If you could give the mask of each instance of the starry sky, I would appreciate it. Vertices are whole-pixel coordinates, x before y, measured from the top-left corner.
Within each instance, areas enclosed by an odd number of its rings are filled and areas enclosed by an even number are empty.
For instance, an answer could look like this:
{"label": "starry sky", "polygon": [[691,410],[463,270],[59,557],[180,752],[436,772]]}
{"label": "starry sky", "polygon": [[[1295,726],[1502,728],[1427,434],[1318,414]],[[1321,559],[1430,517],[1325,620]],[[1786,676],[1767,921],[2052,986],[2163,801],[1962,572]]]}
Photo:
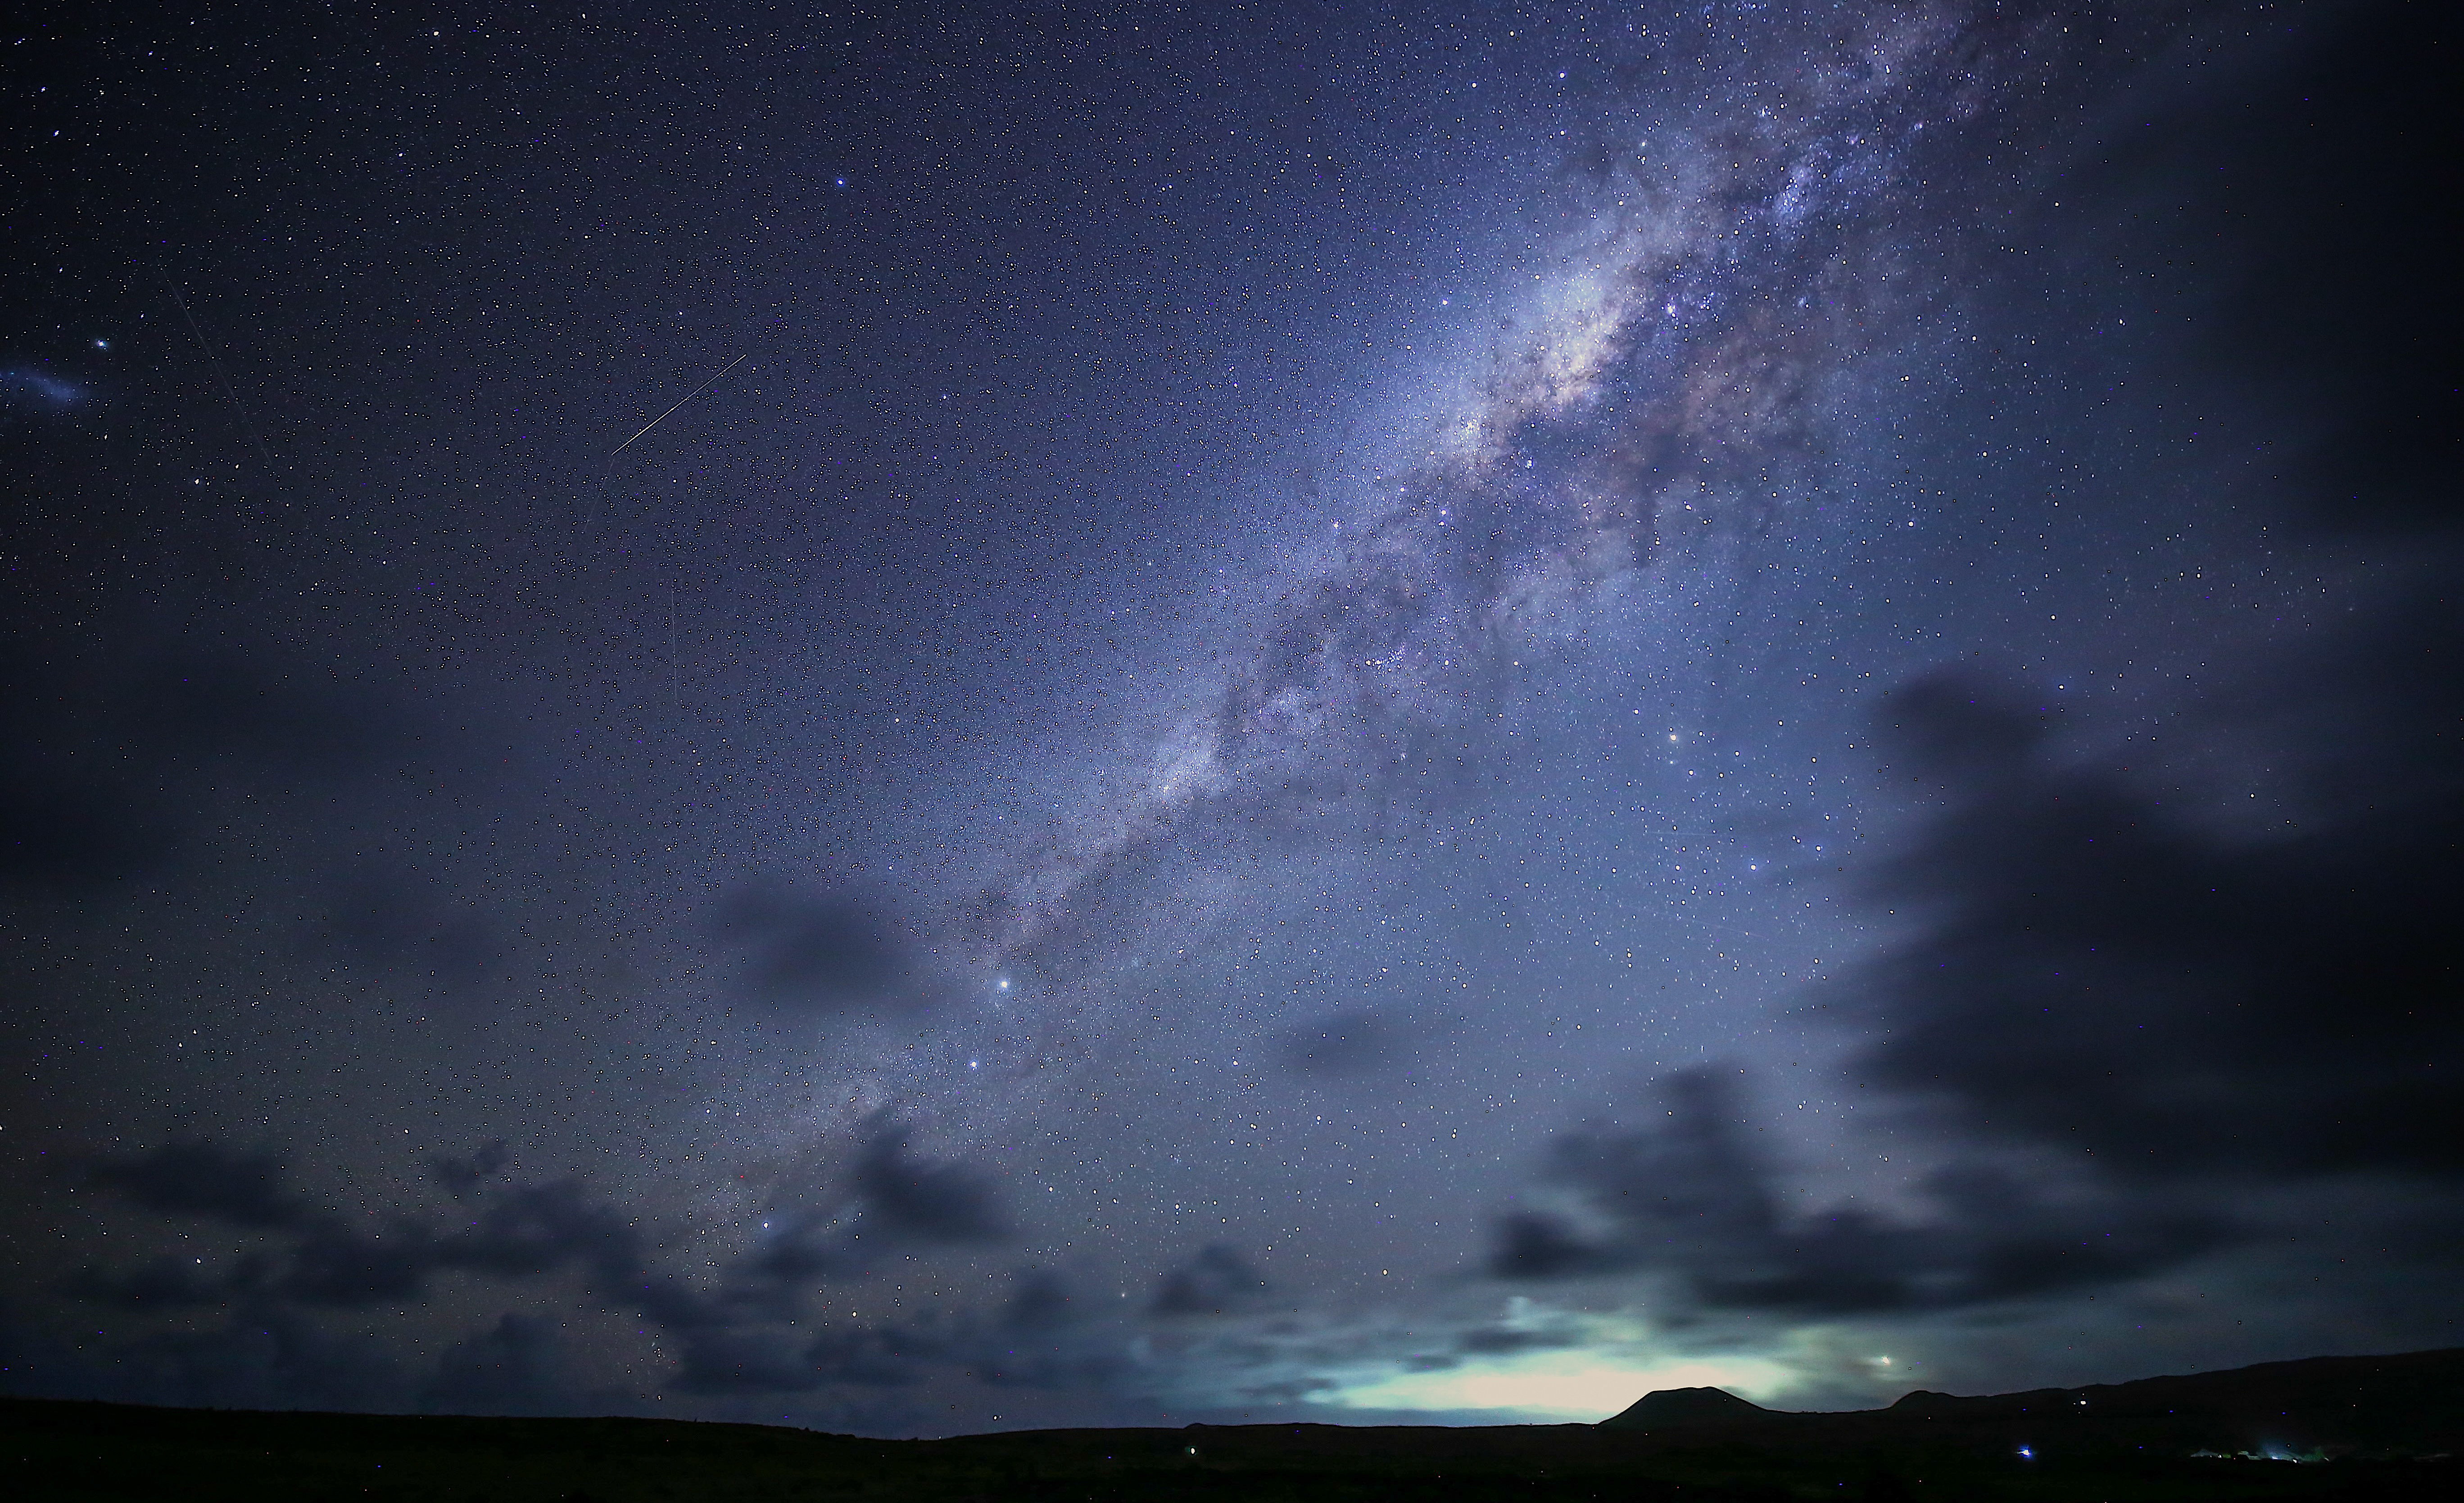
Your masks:
{"label": "starry sky", "polygon": [[0,272],[0,1386],[16,1393],[232,1406],[750,1419],[886,1435],[1200,1420],[1467,1424],[1600,1419],[1654,1388],[1707,1382],[1791,1408],[2464,1343],[2464,1056],[2454,951],[2464,699],[2453,248],[2454,20],[2429,4],[1714,4],[755,7],[107,7],[26,20],[6,46],[8,248]]}

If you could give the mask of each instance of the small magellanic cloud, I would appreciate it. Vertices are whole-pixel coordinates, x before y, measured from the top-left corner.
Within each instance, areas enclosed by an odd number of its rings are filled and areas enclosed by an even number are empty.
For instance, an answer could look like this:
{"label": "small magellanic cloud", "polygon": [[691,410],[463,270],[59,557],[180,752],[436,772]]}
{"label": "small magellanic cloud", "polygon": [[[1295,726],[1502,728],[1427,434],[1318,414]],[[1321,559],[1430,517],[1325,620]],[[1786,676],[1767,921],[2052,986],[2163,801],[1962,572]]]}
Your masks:
{"label": "small magellanic cloud", "polygon": [[64,409],[77,404],[85,395],[82,387],[41,371],[12,366],[0,369],[0,405],[30,405],[52,409]]}
{"label": "small magellanic cloud", "polygon": [[1749,1357],[1674,1358],[1657,1360],[1628,1355],[1571,1349],[1466,1359],[1462,1364],[1432,1371],[1384,1370],[1357,1375],[1315,1395],[1314,1402],[1340,1408],[1444,1413],[1491,1412],[1500,1421],[1597,1421],[1619,1412],[1652,1390],[1713,1385],[1754,1402],[1787,1389],[1799,1376],[1776,1361]]}

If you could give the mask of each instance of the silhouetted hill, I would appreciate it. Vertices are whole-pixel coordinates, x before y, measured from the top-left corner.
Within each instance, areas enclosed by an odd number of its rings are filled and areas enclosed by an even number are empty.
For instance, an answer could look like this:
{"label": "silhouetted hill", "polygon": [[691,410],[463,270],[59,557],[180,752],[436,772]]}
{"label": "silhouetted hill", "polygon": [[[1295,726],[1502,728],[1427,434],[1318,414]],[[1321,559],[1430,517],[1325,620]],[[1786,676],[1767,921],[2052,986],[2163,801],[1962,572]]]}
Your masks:
{"label": "silhouetted hill", "polygon": [[2324,1358],[2257,1365],[2222,1372],[1971,1398],[1915,1390],[1885,1409],[1831,1413],[1768,1411],[1716,1389],[1667,1390],[1650,1395],[1601,1426],[1698,1443],[1715,1440],[1767,1446],[1925,1440],[1983,1448],[2121,1447],[2235,1452],[2464,1451],[2464,1349],[2378,1357]]}
{"label": "silhouetted hill", "polygon": [[1647,1429],[1721,1421],[1743,1421],[1772,1412],[1717,1387],[1690,1387],[1653,1391],[1621,1413],[1600,1423],[1603,1427]]}
{"label": "silhouetted hill", "polygon": [[[2267,1364],[2230,1372],[1971,1398],[1915,1392],[1886,1409],[1825,1415],[1765,1410],[1713,1388],[1663,1391],[1605,1424],[1445,1428],[1293,1425],[1016,1432],[932,1441],[877,1440],[765,1426],[627,1419],[495,1419],[203,1411],[39,1400],[0,1400],[0,1470],[11,1498],[272,1503],[340,1497],[441,1503],[652,1503],[667,1500],[1021,1500],[1024,1503],[1126,1503],[1146,1499],[1357,1503],[1615,1500],[1618,1503],[1773,1503],[1793,1497],[1881,1500],[2202,1499],[2447,1500],[2464,1496],[2464,1463],[2416,1456],[2464,1448],[2464,1351]],[[2192,1455],[2199,1449],[2328,1457],[2308,1465]]]}

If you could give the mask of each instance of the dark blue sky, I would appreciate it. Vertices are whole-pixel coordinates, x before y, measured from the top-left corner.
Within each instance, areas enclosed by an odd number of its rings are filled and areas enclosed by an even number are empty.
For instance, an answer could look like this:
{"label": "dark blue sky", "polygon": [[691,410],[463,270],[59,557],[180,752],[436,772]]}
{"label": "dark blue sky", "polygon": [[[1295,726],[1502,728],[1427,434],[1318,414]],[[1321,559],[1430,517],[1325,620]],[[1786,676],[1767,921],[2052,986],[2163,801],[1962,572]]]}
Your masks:
{"label": "dark blue sky", "polygon": [[2453,25],[2420,7],[1940,5],[1852,7],[646,10],[543,15],[121,9],[28,33],[10,55],[11,249],[0,277],[0,453],[9,480],[0,915],[14,1081],[0,1103],[0,1381],[14,1391],[196,1404],[743,1417],[891,1434],[1240,1416],[1458,1423],[1600,1418],[1652,1388],[1709,1381],[1799,1408],[2453,1343],[2461,1129],[2450,920],[2457,802],[2453,306],[2426,215],[2452,127],[2432,116]]}

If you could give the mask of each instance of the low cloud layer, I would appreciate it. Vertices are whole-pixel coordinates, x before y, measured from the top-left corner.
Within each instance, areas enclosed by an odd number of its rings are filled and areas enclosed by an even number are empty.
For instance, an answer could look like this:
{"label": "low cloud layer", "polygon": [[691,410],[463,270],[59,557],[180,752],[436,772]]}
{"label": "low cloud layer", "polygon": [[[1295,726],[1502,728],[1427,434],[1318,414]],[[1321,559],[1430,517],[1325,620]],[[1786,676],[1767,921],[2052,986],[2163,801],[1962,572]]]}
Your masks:
{"label": "low cloud layer", "polygon": [[[571,1180],[521,1184],[505,1178],[510,1155],[502,1141],[430,1161],[432,1177],[465,1212],[457,1226],[403,1214],[373,1227],[323,1207],[295,1186],[278,1154],[201,1139],[177,1140],[146,1153],[95,1159],[77,1171],[82,1183],[167,1219],[222,1225],[245,1236],[245,1251],[218,1267],[199,1259],[161,1258],[129,1268],[92,1266],[74,1275],[62,1293],[96,1305],[142,1315],[210,1308],[281,1313],[281,1326],[307,1341],[314,1311],[418,1307],[433,1295],[438,1275],[458,1271],[515,1286],[570,1272],[600,1310],[633,1314],[664,1333],[675,1356],[666,1385],[699,1396],[811,1391],[836,1385],[904,1386],[933,1364],[966,1360],[1027,1382],[1052,1357],[1019,1353],[1019,1338],[1061,1337],[1077,1321],[1068,1284],[1048,1271],[1022,1270],[1002,1319],[917,1313],[888,1324],[825,1323],[816,1337],[805,1303],[824,1281],[866,1278],[878,1259],[905,1249],[992,1244],[1009,1234],[991,1179],[967,1163],[919,1153],[909,1126],[882,1116],[869,1123],[846,1174],[847,1197],[834,1213],[796,1219],[707,1282],[689,1282],[660,1269],[644,1220]],[[554,1412],[576,1393],[560,1344],[534,1319],[511,1313],[493,1329],[452,1346],[418,1389],[418,1403],[508,1413]]]}
{"label": "low cloud layer", "polygon": [[1642,1272],[1673,1275],[1684,1300],[1705,1309],[1782,1311],[1822,1316],[1960,1308],[2103,1284],[2167,1268],[2228,1244],[2236,1230],[2217,1213],[2167,1197],[2120,1195],[2091,1187],[2049,1191],[2013,1168],[1971,1162],[1935,1171],[1921,1187],[1919,1215],[1872,1210],[1842,1202],[1811,1213],[1791,1213],[1777,1186],[1779,1168],[1752,1149],[1752,1120],[1732,1077],[1703,1069],[1664,1080],[1665,1125],[1627,1132],[1576,1132],[1556,1138],[1546,1161],[1545,1180],[1576,1202],[1569,1212],[1521,1211],[1500,1221],[1488,1269],[1500,1278],[1528,1279]]}
{"label": "low cloud layer", "polygon": [[196,1304],[208,1296],[275,1298],[314,1306],[343,1308],[420,1301],[436,1274],[453,1270],[517,1281],[574,1266],[585,1271],[594,1289],[613,1296],[640,1272],[645,1249],[634,1220],[594,1199],[575,1181],[482,1189],[483,1166],[502,1161],[498,1144],[467,1160],[440,1160],[438,1176],[472,1208],[472,1220],[449,1231],[416,1216],[397,1216],[374,1228],[316,1205],[291,1186],[280,1158],[271,1152],[192,1139],[172,1142],[148,1154],[95,1160],[82,1171],[87,1180],[160,1215],[201,1219],[280,1238],[280,1252],[254,1250],[215,1281],[202,1274],[179,1283],[159,1264],[130,1274],[90,1270],[78,1286],[124,1303],[145,1293]]}

